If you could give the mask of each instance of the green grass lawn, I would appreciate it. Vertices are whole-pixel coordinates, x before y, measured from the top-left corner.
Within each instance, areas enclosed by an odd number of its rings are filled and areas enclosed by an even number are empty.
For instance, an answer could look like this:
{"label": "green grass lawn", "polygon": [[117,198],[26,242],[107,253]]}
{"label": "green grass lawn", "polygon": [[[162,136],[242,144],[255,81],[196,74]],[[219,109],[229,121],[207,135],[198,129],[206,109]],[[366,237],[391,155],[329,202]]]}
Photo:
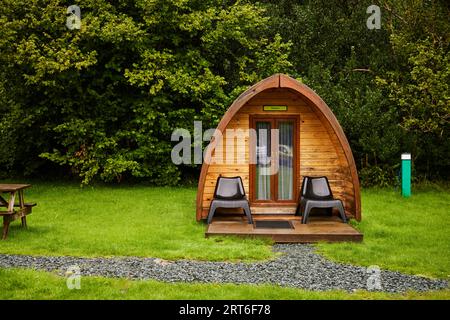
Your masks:
{"label": "green grass lawn", "polygon": [[[145,186],[101,186],[81,188],[76,184],[66,183],[34,182],[33,187],[25,192],[26,201],[35,201],[39,204],[28,218],[28,229],[22,229],[18,221],[12,223],[8,240],[0,242],[0,253],[44,255],[99,256],[148,256],[168,259],[241,260],[247,261],[274,257],[268,240],[233,238],[204,238],[205,224],[195,222],[195,188],[157,188]],[[450,190],[435,186],[415,190],[411,198],[403,199],[396,191],[372,189],[362,191],[363,219],[361,223],[351,222],[365,234],[363,243],[318,244],[319,251],[331,259],[361,265],[377,265],[383,268],[409,273],[449,279],[450,269],[450,221],[449,216]],[[185,284],[169,284],[153,281],[133,281],[99,278],[83,278],[84,289],[80,291],[68,291],[64,285],[64,279],[50,274],[28,270],[0,270],[0,292],[7,292],[10,288],[17,287],[10,298],[134,298],[231,298],[266,299],[287,298],[298,299],[303,298],[449,298],[449,290],[425,294],[411,293],[407,295],[396,296],[377,293],[359,292],[352,294],[336,291],[324,293],[298,290],[273,286]]]}
{"label": "green grass lawn", "polygon": [[403,294],[391,294],[375,292],[359,291],[352,293],[341,291],[329,291],[323,292],[302,290],[271,285],[251,285],[217,284],[167,283],[155,281],[133,281],[125,279],[116,279],[96,277],[81,277],[80,290],[68,290],[66,283],[66,279],[50,273],[29,270],[9,269],[0,269],[0,300],[9,299],[225,299],[229,300],[236,299],[265,299],[269,300],[282,299],[419,299],[450,299],[450,290],[433,291],[424,293],[410,292]]}
{"label": "green grass lawn", "polygon": [[362,205],[363,213],[362,220],[356,227],[364,233],[364,243],[352,243],[319,244],[318,247],[321,253],[330,258],[336,260],[365,266],[374,265],[393,270],[450,280],[450,189],[437,186],[429,186],[414,190],[411,198],[404,199],[397,191],[372,189],[362,191]]}
{"label": "green grass lawn", "polygon": [[25,191],[25,200],[38,202],[37,206],[33,208],[33,213],[27,217],[28,230],[22,229],[18,220],[12,223],[7,241],[0,242],[0,253],[9,253],[43,255],[105,256],[149,256],[170,259],[178,259],[182,258],[216,260],[246,260],[270,258],[272,254],[268,240],[220,238],[208,239],[204,238],[205,224],[195,222],[195,200],[196,188],[157,188],[141,186],[132,186],[110,187],[104,186],[80,188],[78,184],[56,183],[34,183],[32,188]]}

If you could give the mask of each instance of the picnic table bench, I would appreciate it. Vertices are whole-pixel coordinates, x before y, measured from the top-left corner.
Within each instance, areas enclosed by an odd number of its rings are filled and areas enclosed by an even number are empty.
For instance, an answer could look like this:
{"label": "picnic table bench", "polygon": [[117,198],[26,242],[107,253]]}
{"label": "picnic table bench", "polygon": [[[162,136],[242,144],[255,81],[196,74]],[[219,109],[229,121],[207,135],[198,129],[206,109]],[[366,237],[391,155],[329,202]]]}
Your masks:
{"label": "picnic table bench", "polygon": [[[24,189],[32,186],[29,184],[0,184],[0,193],[9,193],[9,199],[7,200],[0,194],[0,208],[6,207],[6,210],[0,210],[0,216],[3,216],[3,227],[2,240],[6,239],[8,233],[10,222],[20,218],[22,223],[22,227],[27,227],[26,216],[32,212],[32,207],[36,205],[36,203],[26,203],[24,200]],[[18,203],[15,202],[17,195],[18,197]]]}

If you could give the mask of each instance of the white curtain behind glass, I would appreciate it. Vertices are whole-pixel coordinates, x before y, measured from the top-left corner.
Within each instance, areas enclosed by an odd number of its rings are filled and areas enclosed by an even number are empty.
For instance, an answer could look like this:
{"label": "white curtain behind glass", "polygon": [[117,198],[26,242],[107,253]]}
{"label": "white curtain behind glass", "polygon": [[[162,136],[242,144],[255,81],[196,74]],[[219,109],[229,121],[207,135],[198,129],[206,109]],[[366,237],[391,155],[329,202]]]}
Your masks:
{"label": "white curtain behind glass", "polygon": [[257,143],[256,152],[257,156],[256,173],[256,184],[257,188],[256,193],[256,200],[270,200],[270,193],[271,189],[270,182],[270,163],[269,159],[271,151],[270,131],[271,127],[270,122],[256,122],[257,139]]}
{"label": "white curtain behind glass", "polygon": [[293,131],[293,122],[279,122],[279,160],[278,183],[278,200],[291,200],[293,196],[293,140],[294,136]]}

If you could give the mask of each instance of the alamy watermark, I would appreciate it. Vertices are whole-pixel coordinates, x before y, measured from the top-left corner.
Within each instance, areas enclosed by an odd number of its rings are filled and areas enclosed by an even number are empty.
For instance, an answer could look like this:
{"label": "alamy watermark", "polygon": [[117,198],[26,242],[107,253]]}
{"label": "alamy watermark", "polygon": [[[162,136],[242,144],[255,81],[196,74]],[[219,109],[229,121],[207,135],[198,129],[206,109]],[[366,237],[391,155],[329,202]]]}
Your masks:
{"label": "alamy watermark", "polygon": [[70,265],[65,273],[67,277],[66,284],[68,289],[71,290],[75,289],[80,290],[81,288],[81,271],[79,266],[77,265]]}
{"label": "alamy watermark", "polygon": [[366,271],[369,275],[368,279],[366,284],[367,290],[371,291],[378,290],[382,290],[381,279],[381,271],[378,265],[373,265],[368,267]]}
{"label": "alamy watermark", "polygon": [[67,9],[67,13],[68,15],[66,19],[66,26],[69,30],[80,29],[81,29],[81,10],[79,6],[75,5],[70,5]]}
{"label": "alamy watermark", "polygon": [[381,29],[381,11],[379,6],[375,5],[371,5],[367,8],[366,12],[367,14],[371,14],[368,18],[366,22],[366,25],[369,30],[377,29]]}
{"label": "alamy watermark", "polygon": [[[278,156],[293,157],[293,151],[291,146],[286,146],[279,143],[279,129],[234,129],[228,128],[223,132],[217,129],[208,129],[203,132],[201,121],[194,121],[194,128],[192,136],[189,130],[181,128],[174,130],[171,136],[171,141],[178,142],[173,148],[171,152],[171,158],[173,163],[177,165],[184,164],[202,164],[203,162],[209,164],[257,164],[268,169],[261,172],[262,175],[268,175],[277,174],[279,167]],[[203,151],[203,142],[209,142],[209,143]]]}

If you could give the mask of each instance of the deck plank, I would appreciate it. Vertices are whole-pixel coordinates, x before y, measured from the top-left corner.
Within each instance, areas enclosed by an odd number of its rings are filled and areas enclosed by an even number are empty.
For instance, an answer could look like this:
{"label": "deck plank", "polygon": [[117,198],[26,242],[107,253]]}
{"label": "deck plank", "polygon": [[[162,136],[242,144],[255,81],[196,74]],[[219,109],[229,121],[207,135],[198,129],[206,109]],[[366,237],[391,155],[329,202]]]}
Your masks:
{"label": "deck plank", "polygon": [[278,220],[282,219],[291,220],[295,229],[283,229],[261,228],[256,229],[252,224],[248,224],[246,220],[241,216],[227,216],[214,218],[212,222],[207,228],[205,235],[206,237],[218,235],[225,235],[267,237],[271,238],[274,242],[283,243],[289,242],[302,243],[310,243],[322,241],[329,242],[351,241],[360,242],[364,236],[350,225],[343,223],[336,217],[313,217],[308,224],[301,224],[300,217],[291,215],[269,215],[255,217],[255,219]]}

